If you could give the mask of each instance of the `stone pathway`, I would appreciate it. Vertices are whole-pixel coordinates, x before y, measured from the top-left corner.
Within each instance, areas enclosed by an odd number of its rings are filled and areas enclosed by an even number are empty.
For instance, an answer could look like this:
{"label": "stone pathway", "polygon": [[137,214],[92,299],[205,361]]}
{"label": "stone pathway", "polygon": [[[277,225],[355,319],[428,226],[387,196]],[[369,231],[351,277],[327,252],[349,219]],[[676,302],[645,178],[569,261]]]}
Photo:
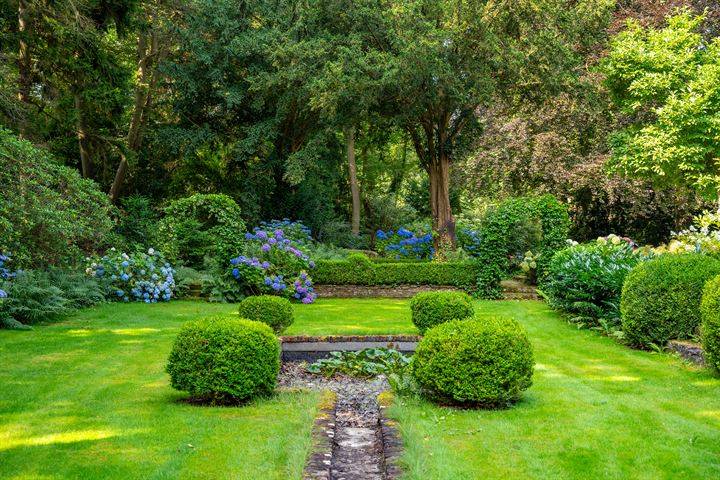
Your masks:
{"label": "stone pathway", "polygon": [[311,374],[305,371],[305,365],[301,363],[282,363],[279,379],[279,386],[293,388],[306,388],[333,391],[336,395],[335,416],[331,431],[325,433],[332,438],[332,450],[329,460],[329,473],[306,472],[306,479],[354,480],[389,480],[397,477],[393,473],[397,469],[387,469],[380,407],[377,399],[378,395],[389,388],[387,381],[383,376],[371,380],[367,380],[346,376],[336,376],[329,378]]}

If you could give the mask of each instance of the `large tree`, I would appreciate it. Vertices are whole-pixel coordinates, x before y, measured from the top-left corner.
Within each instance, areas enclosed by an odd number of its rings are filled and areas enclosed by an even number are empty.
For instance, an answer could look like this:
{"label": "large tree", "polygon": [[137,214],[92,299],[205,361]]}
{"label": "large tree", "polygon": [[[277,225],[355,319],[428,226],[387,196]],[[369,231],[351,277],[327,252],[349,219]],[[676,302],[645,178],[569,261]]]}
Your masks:
{"label": "large tree", "polygon": [[472,136],[481,128],[485,110],[501,98],[515,103],[539,100],[572,82],[582,62],[580,52],[590,39],[594,39],[605,25],[612,2],[605,0],[588,0],[571,3],[557,0],[488,1],[482,0],[449,0],[441,1],[405,0],[392,2],[386,9],[392,20],[392,48],[395,54],[393,68],[396,89],[394,95],[396,119],[409,133],[420,161],[430,178],[430,199],[436,249],[455,247],[455,222],[449,198],[450,171],[453,161],[465,155]]}

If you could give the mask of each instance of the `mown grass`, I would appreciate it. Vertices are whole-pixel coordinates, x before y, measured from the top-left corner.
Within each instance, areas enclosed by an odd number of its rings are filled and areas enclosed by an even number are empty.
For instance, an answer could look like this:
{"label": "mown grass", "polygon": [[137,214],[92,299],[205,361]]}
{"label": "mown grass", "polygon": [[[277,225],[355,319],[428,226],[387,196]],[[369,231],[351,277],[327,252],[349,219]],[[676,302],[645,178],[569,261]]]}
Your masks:
{"label": "mown grass", "polygon": [[31,332],[0,331],[0,478],[5,479],[261,479],[300,478],[310,443],[310,433],[318,399],[315,393],[281,393],[271,399],[259,400],[246,406],[229,408],[192,406],[182,402],[184,395],[171,389],[164,367],[171,343],[183,321],[212,312],[230,312],[235,307],[186,302],[161,305],[108,305],[86,310],[61,323],[38,326]]}
{"label": "mown grass", "polygon": [[720,478],[720,380],[707,371],[691,366],[672,356],[632,350],[596,333],[571,327],[541,302],[478,302],[475,309],[483,315],[509,315],[518,319],[527,329],[535,350],[537,366],[533,385],[512,409],[491,411],[465,411],[439,407],[421,400],[397,398],[390,414],[398,421],[407,448],[404,459],[409,479],[666,479],[674,478],[693,479]]}
{"label": "mown grass", "polygon": [[[298,479],[310,444],[310,432],[319,397],[312,393],[288,392],[238,408],[195,407],[181,402],[186,396],[171,389],[163,367],[173,338],[183,321],[212,314],[236,316],[237,306],[189,302],[173,302],[161,305],[113,304],[85,310],[60,323],[37,326],[32,332],[0,332],[0,479],[108,478],[175,478]],[[631,350],[594,332],[577,330],[540,302],[475,302],[479,315],[512,315],[524,324],[534,345],[537,364],[534,384],[517,405],[508,410],[465,411],[439,407],[418,399],[396,398],[390,413],[397,420],[407,448],[404,457],[408,479],[495,479],[676,478],[699,479],[720,478],[720,379],[671,356]],[[343,334],[415,333],[406,300],[320,300],[316,305],[296,305],[296,321],[287,334]]]}

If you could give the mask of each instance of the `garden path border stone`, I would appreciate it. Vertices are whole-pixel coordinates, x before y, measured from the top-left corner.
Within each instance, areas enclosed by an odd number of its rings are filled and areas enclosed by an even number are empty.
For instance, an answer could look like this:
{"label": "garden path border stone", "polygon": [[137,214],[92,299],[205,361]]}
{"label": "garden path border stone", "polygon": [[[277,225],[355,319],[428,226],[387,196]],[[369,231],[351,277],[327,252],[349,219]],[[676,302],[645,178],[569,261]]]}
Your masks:
{"label": "garden path border stone", "polygon": [[282,361],[286,362],[295,361],[314,361],[318,359],[328,357],[332,351],[357,351],[367,348],[391,348],[404,353],[413,353],[422,337],[417,335],[386,335],[352,336],[286,336],[280,337],[282,354]]}
{"label": "garden path border stone", "polygon": [[703,366],[706,364],[704,351],[701,345],[693,342],[681,340],[670,340],[667,346],[670,351],[678,354],[683,358],[698,365]]}
{"label": "garden path border stone", "polygon": [[312,374],[306,371],[306,364],[291,362],[282,364],[278,380],[281,388],[305,388],[323,391],[323,399],[313,427],[313,448],[307,462],[303,476],[303,480],[398,480],[402,473],[398,459],[402,452],[402,443],[392,421],[385,416],[384,410],[390,403],[391,395],[384,394],[388,387],[387,379],[383,375],[373,379],[362,379],[341,375],[326,377]]}

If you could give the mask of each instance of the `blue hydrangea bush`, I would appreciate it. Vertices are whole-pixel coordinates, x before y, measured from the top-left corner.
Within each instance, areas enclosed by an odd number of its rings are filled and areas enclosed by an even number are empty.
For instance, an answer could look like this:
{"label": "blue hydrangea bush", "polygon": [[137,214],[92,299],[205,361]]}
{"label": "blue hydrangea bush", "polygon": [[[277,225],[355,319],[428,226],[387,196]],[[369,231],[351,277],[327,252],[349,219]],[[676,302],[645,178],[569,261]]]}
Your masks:
{"label": "blue hydrangea bush", "polygon": [[232,259],[230,263],[231,274],[243,290],[252,295],[273,294],[300,301],[305,304],[313,303],[317,297],[314,291],[312,280],[308,272],[315,267],[315,263],[300,249],[303,243],[311,241],[310,231],[300,223],[284,220],[280,222],[269,222],[260,227],[255,228],[253,233],[247,233],[245,237],[247,244],[244,254]]}
{"label": "blue hydrangea bush", "polygon": [[151,248],[146,252],[139,252],[131,254],[124,253],[112,248],[107,254],[101,257],[88,258],[87,274],[97,278],[105,283],[108,299],[127,302],[132,301],[148,303],[156,303],[160,301],[168,301],[172,298],[175,287],[175,271],[162,254]]}
{"label": "blue hydrangea bush", "polygon": [[260,228],[256,228],[255,231],[262,230],[269,231],[282,230],[284,238],[289,240],[297,246],[311,244],[313,241],[312,233],[311,229],[302,223],[297,221],[292,221],[287,218],[281,220],[261,221],[260,224]]}
{"label": "blue hydrangea bush", "polygon": [[[1,287],[4,282],[16,275],[6,267],[7,263],[10,259],[10,255],[9,251],[4,253],[0,254],[0,286]],[[1,288],[0,289],[0,305],[2,305],[3,299],[8,297],[6,291]]]}
{"label": "blue hydrangea bush", "polygon": [[415,260],[432,260],[434,253],[432,234],[419,231],[415,233],[405,228],[401,228],[396,231],[387,231],[379,230],[376,232],[375,239],[376,250],[379,254],[389,258]]}

